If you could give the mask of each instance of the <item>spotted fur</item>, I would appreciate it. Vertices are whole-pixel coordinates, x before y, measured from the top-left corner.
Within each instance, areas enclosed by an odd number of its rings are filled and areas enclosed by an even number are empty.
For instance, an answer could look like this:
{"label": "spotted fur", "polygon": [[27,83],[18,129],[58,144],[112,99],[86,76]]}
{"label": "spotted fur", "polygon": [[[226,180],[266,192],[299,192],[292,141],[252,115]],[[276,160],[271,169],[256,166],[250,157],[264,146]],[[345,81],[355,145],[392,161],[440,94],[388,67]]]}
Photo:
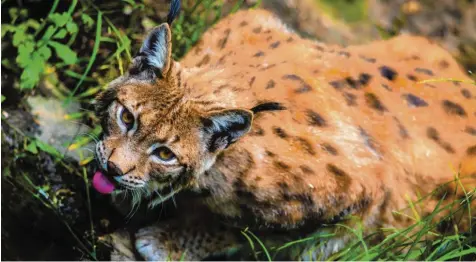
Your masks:
{"label": "spotted fur", "polygon": [[[353,223],[345,217],[353,214],[363,220],[369,231],[380,228],[409,226],[411,221],[394,212],[398,210],[411,216],[407,198],[414,200],[453,179],[456,167],[467,191],[474,189],[476,177],[476,105],[474,85],[463,83],[456,86],[450,82],[419,83],[418,81],[433,78],[469,79],[447,51],[423,38],[411,36],[401,36],[388,40],[343,48],[303,39],[288,29],[272,14],[263,10],[249,10],[238,12],[222,20],[204,34],[200,42],[179,62],[170,60],[169,26],[163,25],[145,41],[159,43],[159,48],[136,58],[129,73],[113,81],[105,92],[98,97],[98,111],[107,135],[100,143],[100,158],[114,163],[113,171],[143,186],[141,190],[158,192],[162,195],[185,190],[201,193],[205,207],[228,223],[258,230],[280,230],[303,236],[321,230],[324,223]],[[151,244],[145,248],[141,243],[137,247],[144,257],[166,257],[167,253],[174,259],[180,258],[176,250],[169,250],[167,245],[184,251],[187,247],[174,242],[188,237],[186,230],[172,229],[163,235],[155,232],[169,228],[160,224],[138,234],[138,242],[144,243],[144,234]],[[147,150],[154,143],[166,144],[177,156],[177,165],[170,167],[151,162]],[[128,135],[121,134],[114,117],[119,103],[128,108],[139,123],[136,133]],[[194,252],[185,259],[194,260],[223,249],[205,244],[207,252]],[[436,205],[439,199],[430,199],[418,211],[427,215]],[[340,249],[350,236],[344,234],[334,240]],[[161,52],[157,61],[149,58],[154,52]],[[179,240],[169,237],[174,232],[181,232]],[[327,255],[338,247],[320,251]]]}

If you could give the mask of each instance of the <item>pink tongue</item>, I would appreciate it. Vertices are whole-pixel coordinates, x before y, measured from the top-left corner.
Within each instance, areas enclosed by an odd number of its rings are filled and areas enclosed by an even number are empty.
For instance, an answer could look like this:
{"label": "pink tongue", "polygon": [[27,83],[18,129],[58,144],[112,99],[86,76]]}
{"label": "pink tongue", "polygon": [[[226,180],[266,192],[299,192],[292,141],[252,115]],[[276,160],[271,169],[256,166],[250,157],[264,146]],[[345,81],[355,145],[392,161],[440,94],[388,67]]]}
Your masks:
{"label": "pink tongue", "polygon": [[100,171],[96,171],[93,178],[92,184],[95,189],[99,192],[103,194],[109,194],[113,192],[115,188],[114,184],[109,181],[104,174]]}

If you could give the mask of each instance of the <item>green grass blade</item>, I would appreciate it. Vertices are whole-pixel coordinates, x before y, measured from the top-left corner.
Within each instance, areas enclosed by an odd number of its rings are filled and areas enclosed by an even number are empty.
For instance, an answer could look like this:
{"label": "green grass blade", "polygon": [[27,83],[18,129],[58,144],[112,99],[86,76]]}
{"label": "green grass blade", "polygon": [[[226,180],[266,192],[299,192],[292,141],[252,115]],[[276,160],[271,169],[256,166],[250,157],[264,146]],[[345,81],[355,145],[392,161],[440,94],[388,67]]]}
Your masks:
{"label": "green grass blade", "polygon": [[267,249],[263,243],[255,234],[250,231],[249,232],[258,243],[260,245],[268,260],[268,261],[272,261],[271,257]]}
{"label": "green grass blade", "polygon": [[98,12],[97,18],[96,29],[96,33],[95,42],[93,48],[92,54],[89,61],[86,69],[72,92],[68,98],[64,103],[69,104],[72,98],[78,89],[85,79],[91,69],[94,62],[96,58],[99,48],[101,40],[102,17],[102,13]]}
{"label": "green grass blade", "polygon": [[457,257],[461,257],[470,254],[476,254],[476,247],[472,247],[472,248],[458,252],[451,252],[436,260],[439,261],[444,261],[451,260]]}

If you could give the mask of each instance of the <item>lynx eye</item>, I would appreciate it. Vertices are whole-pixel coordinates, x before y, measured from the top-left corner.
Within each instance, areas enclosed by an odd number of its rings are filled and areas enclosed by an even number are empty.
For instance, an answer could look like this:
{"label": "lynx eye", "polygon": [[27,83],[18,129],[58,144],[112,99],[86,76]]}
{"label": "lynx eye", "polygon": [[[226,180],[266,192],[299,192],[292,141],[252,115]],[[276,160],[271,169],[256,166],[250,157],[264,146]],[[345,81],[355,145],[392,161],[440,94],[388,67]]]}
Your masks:
{"label": "lynx eye", "polygon": [[126,126],[126,128],[128,131],[131,130],[134,124],[134,115],[127,109],[123,107],[120,115],[120,119],[122,123]]}
{"label": "lynx eye", "polygon": [[169,148],[162,146],[153,151],[153,155],[160,159],[161,161],[168,162],[175,160],[176,156],[175,155]]}

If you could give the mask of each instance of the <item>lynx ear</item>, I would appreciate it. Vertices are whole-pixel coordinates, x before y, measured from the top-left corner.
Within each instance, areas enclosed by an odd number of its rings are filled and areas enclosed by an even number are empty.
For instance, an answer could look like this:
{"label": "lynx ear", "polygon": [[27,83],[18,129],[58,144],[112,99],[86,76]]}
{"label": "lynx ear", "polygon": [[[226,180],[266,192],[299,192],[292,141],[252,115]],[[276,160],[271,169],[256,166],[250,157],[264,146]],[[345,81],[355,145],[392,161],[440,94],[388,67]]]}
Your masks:
{"label": "lynx ear", "polygon": [[180,12],[181,0],[172,0],[169,12],[167,18],[167,23],[163,23],[152,30],[148,35],[144,41],[138,55],[134,59],[132,67],[129,70],[130,74],[139,75],[145,78],[166,77],[171,65],[172,60],[171,55],[172,46],[171,43],[171,32],[170,27],[175,18],[179,15]]}
{"label": "lynx ear", "polygon": [[205,142],[208,150],[212,153],[226,148],[230,145],[235,142],[249,131],[251,127],[253,117],[253,113],[251,111],[239,109],[232,109],[215,112],[202,119]]}
{"label": "lynx ear", "polygon": [[138,56],[134,58],[133,66],[130,70],[130,74],[139,74],[145,71],[152,73],[157,77],[165,77],[170,67],[171,59],[171,32],[168,24],[163,23],[151,31],[146,38],[143,43]]}

